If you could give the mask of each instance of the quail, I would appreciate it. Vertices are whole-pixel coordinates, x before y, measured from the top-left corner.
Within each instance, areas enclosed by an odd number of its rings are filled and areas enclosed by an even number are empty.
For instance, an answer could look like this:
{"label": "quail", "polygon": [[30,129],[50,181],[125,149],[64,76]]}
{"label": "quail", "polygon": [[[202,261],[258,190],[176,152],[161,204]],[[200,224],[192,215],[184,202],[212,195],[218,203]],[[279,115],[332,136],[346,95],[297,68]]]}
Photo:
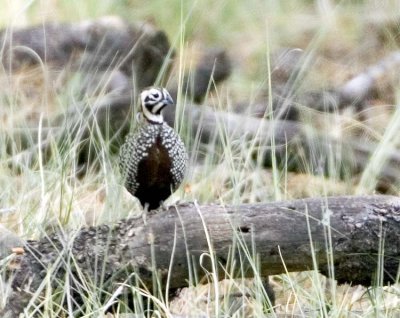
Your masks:
{"label": "quail", "polygon": [[167,106],[173,104],[173,100],[167,90],[164,88],[151,87],[142,91],[140,95],[141,103],[141,108],[139,114],[139,124],[135,131],[129,134],[120,149],[119,162],[121,172],[125,180],[125,186],[129,193],[138,198],[144,208],[145,212],[158,208],[180,185],[184,177],[187,165],[188,157],[185,147],[180,137],[163,119],[162,110]]}

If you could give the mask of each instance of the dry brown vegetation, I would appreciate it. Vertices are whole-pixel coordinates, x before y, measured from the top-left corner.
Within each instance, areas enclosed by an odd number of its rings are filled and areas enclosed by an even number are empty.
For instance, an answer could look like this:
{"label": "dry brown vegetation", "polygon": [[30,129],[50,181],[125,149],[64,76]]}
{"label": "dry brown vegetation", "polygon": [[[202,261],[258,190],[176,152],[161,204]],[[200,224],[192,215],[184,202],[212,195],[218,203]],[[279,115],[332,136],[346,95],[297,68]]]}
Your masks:
{"label": "dry brown vegetation", "polygon": [[[74,22],[86,28],[88,19],[116,15],[104,20],[107,27],[120,28],[120,17],[135,25],[146,21],[152,28],[164,30],[176,54],[170,77],[165,77],[168,87],[182,87],[183,75],[192,73],[200,56],[211,47],[223,47],[232,62],[232,75],[206,97],[204,103],[215,109],[269,119],[287,116],[287,104],[295,105],[297,120],[318,132],[325,133],[339,141],[355,140],[362,144],[375,143],[364,169],[356,173],[340,171],[342,157],[330,153],[333,168],[323,174],[303,157],[302,167],[292,171],[284,158],[272,158],[266,167],[258,145],[230,138],[222,125],[217,126],[217,143],[202,144],[187,133],[186,140],[194,155],[185,187],[176,193],[170,200],[209,202],[237,204],[344,194],[372,194],[378,192],[399,195],[400,180],[378,180],[388,152],[398,155],[399,149],[399,63],[394,54],[399,54],[400,28],[400,4],[396,1],[350,1],[337,4],[332,1],[210,1],[174,1],[166,8],[163,0],[149,1],[19,1],[7,1],[0,13],[0,23],[6,32],[25,26],[41,25],[45,22]],[[74,153],[59,152],[46,164],[37,159],[33,164],[10,169],[20,150],[17,146],[12,152],[3,145],[0,149],[1,223],[25,239],[39,239],[48,230],[56,228],[75,229],[83,225],[96,225],[141,213],[138,204],[121,188],[114,155],[106,156],[102,151],[100,169],[89,170],[85,176],[77,177]],[[115,73],[100,74],[97,87],[82,91],[86,68],[74,64],[75,54],[60,63],[37,63],[20,66],[12,73],[5,67],[0,70],[0,115],[2,140],[14,132],[34,130],[83,101],[92,107],[116,87],[126,89],[130,79]],[[396,316],[400,314],[400,285],[372,288],[345,285],[336,286],[335,282],[314,272],[304,272],[272,277],[272,283],[277,296],[275,309],[278,316],[321,317],[328,313],[330,317]],[[264,299],[261,295],[258,281],[226,279],[217,288],[212,284],[184,289],[169,305],[169,314],[201,316],[214,316],[215,298],[219,299],[221,313],[228,312],[237,316],[263,316]],[[338,91],[360,74],[366,74],[367,81],[356,92],[367,91],[348,100],[336,99]],[[185,94],[178,95],[177,110],[183,110],[186,101]],[[0,306],[5,303],[7,288],[0,284]],[[369,67],[381,64],[378,71],[368,73]],[[112,216],[108,211],[119,211]]]}

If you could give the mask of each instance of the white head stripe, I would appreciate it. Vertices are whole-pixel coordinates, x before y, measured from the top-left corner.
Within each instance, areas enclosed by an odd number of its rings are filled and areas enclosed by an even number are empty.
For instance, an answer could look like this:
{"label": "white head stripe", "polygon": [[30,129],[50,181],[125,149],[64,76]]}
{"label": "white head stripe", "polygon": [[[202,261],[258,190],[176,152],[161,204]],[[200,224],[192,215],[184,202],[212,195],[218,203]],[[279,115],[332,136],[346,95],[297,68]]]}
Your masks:
{"label": "white head stripe", "polygon": [[145,118],[149,121],[157,123],[163,123],[163,116],[161,115],[161,111],[164,107],[172,102],[172,98],[168,92],[165,88],[155,88],[153,87],[143,91],[140,95],[142,106],[142,111]]}
{"label": "white head stripe", "polygon": [[147,107],[142,107],[143,114],[146,119],[152,122],[159,123],[163,123],[163,118],[162,114],[155,114],[149,111]]}

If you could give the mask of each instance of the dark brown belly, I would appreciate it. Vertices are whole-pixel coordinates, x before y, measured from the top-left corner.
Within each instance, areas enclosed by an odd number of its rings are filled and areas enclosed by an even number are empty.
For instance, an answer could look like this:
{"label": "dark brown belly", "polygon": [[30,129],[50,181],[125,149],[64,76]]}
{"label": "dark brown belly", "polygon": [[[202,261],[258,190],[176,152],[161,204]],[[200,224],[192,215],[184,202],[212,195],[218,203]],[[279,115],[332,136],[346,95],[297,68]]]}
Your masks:
{"label": "dark brown belly", "polygon": [[144,207],[146,203],[149,205],[149,210],[158,208],[163,200],[164,201],[171,195],[173,186],[173,178],[171,172],[172,162],[167,151],[158,138],[156,142],[148,151],[148,156],[141,160],[138,167],[138,172],[137,179],[139,186],[135,194],[135,195]]}

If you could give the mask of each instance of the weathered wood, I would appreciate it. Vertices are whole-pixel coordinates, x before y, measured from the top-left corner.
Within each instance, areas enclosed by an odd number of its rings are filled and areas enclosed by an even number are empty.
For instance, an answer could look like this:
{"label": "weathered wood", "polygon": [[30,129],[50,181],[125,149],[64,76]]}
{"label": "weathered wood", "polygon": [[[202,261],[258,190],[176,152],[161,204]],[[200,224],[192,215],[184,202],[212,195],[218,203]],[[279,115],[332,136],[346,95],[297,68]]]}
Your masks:
{"label": "weathered wood", "polygon": [[250,105],[246,102],[234,104],[235,112],[246,113],[250,113],[256,117],[263,117],[267,114],[271,114],[271,105],[265,101],[271,99],[274,118],[279,119],[300,120],[304,107],[317,111],[335,113],[346,108],[353,106],[359,111],[371,106],[369,100],[374,98],[374,92],[379,91],[383,81],[386,86],[390,86],[390,78],[400,69],[400,51],[394,51],[379,60],[374,64],[369,65],[361,72],[339,86],[321,89],[317,89],[304,85],[304,78],[312,66],[307,64],[307,60],[317,60],[318,56],[311,58],[308,53],[296,48],[284,48],[277,50],[272,59],[273,71],[271,74],[271,84],[272,88],[267,87],[259,97]]}
{"label": "weathered wood", "polygon": [[[354,137],[350,139],[338,139],[326,133],[317,132],[311,127],[300,122],[284,120],[272,120],[261,119],[244,115],[215,110],[205,105],[200,106],[192,104],[187,104],[184,110],[183,117],[193,138],[200,138],[203,143],[208,143],[215,138],[219,139],[220,128],[233,140],[239,140],[243,142],[252,142],[258,152],[264,154],[265,164],[269,165],[272,155],[289,170],[304,171],[318,174],[334,171],[339,175],[346,174],[349,178],[364,170],[379,144]],[[65,126],[44,129],[42,136],[46,139],[41,142],[42,149],[47,149],[53,140],[69,141],[72,145],[79,145],[80,151],[79,163],[84,164],[91,162],[87,154],[96,155],[96,151],[87,151],[88,147],[93,145],[96,140],[106,139],[111,152],[117,152],[133,120],[132,96],[123,95],[118,97],[108,97],[99,101],[92,110],[68,119]],[[381,171],[377,173],[378,181],[389,184],[400,184],[400,152],[396,150],[391,150]],[[36,144],[30,148],[9,159],[12,165],[19,161],[26,163],[38,152]],[[166,121],[173,127],[175,120],[175,108],[169,108],[164,114]],[[38,134],[34,133],[10,138],[10,143],[20,139],[29,140]]]}
{"label": "weathered wood", "polygon": [[[136,123],[134,117],[137,98],[130,82],[121,84],[122,80],[118,80],[116,85],[112,85],[112,76],[107,86],[115,86],[111,93],[98,98],[94,104],[89,108],[85,99],[69,107],[66,113],[49,120],[41,130],[42,139],[40,145],[41,151],[51,156],[52,143],[57,143],[60,148],[77,149],[77,163],[83,167],[92,165],[98,161],[98,150],[107,143],[109,153],[116,153],[123,142],[127,133],[131,130],[131,126]],[[185,77],[183,88],[187,99],[201,102],[209,91],[213,90],[216,85],[223,81],[230,75],[231,67],[229,58],[223,49],[208,49],[199,62],[194,73]],[[29,129],[14,129],[12,133],[4,132],[4,142],[7,146],[8,153],[16,155],[9,159],[14,166],[21,163],[29,165],[37,155],[39,146],[38,139],[38,130],[35,126]],[[91,88],[85,86],[86,84],[101,88],[101,79],[91,76],[89,71],[88,76],[89,83],[83,83],[83,89],[90,97],[94,92],[88,92]],[[151,73],[154,81],[161,69],[152,68],[146,71],[149,77]],[[136,59],[136,63],[145,65],[135,65],[134,70],[144,69],[147,65],[143,59]],[[178,89],[175,84],[170,90],[171,95],[177,100]],[[146,47],[147,42],[143,40],[138,47],[144,51],[151,48]],[[139,88],[143,85],[135,85]],[[144,76],[138,75],[141,79]]]}
{"label": "weathered wood", "polygon": [[[9,298],[3,317],[14,317],[29,303],[31,292],[38,291],[43,292],[41,284],[46,275],[54,277],[51,281],[55,288],[62,286],[66,275],[70,277],[69,281],[76,289],[76,295],[86,293],[80,286],[83,276],[98,286],[112,292],[116,283],[125,281],[133,273],[139,277],[143,285],[151,290],[156,271],[164,289],[169,276],[169,288],[185,287],[196,271],[199,276],[206,274],[202,267],[211,270],[208,255],[214,255],[216,262],[215,269],[220,277],[224,277],[223,267],[232,266],[230,260],[235,259],[236,267],[233,272],[250,277],[254,275],[254,271],[244,251],[248,249],[250,258],[257,258],[258,272],[263,276],[281,273],[313,269],[313,254],[321,273],[332,276],[340,283],[349,282],[356,284],[371,285],[378,278],[384,283],[395,280],[399,268],[400,252],[400,198],[391,196],[346,196],[338,197],[318,198],[270,203],[232,206],[186,204],[172,207],[147,217],[147,225],[143,224],[142,218],[123,220],[114,226],[103,225],[96,227],[84,228],[73,234],[55,234],[41,240],[26,243],[26,253],[20,261],[20,267],[15,274],[12,284],[14,291]],[[328,263],[331,258],[334,264]]]}
{"label": "weathered wood", "polygon": [[[155,29],[151,25],[140,23],[136,24],[130,23],[118,17],[103,17],[98,19],[75,23],[45,23],[41,25],[28,27],[19,29],[15,28],[0,31],[0,40],[2,47],[0,54],[0,66],[9,71],[14,71],[26,66],[45,64],[65,70],[78,71],[83,71],[85,75],[81,86],[99,87],[101,76],[103,83],[108,82],[105,86],[112,86],[113,77],[117,70],[127,77],[123,80],[131,81],[128,89],[132,90],[132,86],[139,90],[147,86],[153,85],[162,72],[168,69],[172,52],[167,36],[163,31]],[[108,81],[103,79],[110,78]]]}
{"label": "weathered wood", "polygon": [[[339,174],[353,175],[364,170],[374,152],[378,148],[378,144],[364,140],[360,138],[340,139],[334,137],[327,132],[323,133],[316,131],[312,127],[296,121],[282,120],[268,120],[251,117],[244,115],[215,110],[204,105],[197,107],[193,105],[186,105],[184,116],[185,122],[189,123],[192,135],[200,137],[203,142],[207,143],[220,133],[222,129],[231,140],[251,141],[258,151],[261,146],[267,165],[274,154],[278,162],[285,164],[288,170],[301,170],[318,174],[330,171],[335,171]],[[388,155],[388,160],[378,175],[378,179],[383,182],[400,183],[400,151],[392,150]],[[166,119],[171,126],[174,122],[175,116],[174,109],[167,110]]]}

